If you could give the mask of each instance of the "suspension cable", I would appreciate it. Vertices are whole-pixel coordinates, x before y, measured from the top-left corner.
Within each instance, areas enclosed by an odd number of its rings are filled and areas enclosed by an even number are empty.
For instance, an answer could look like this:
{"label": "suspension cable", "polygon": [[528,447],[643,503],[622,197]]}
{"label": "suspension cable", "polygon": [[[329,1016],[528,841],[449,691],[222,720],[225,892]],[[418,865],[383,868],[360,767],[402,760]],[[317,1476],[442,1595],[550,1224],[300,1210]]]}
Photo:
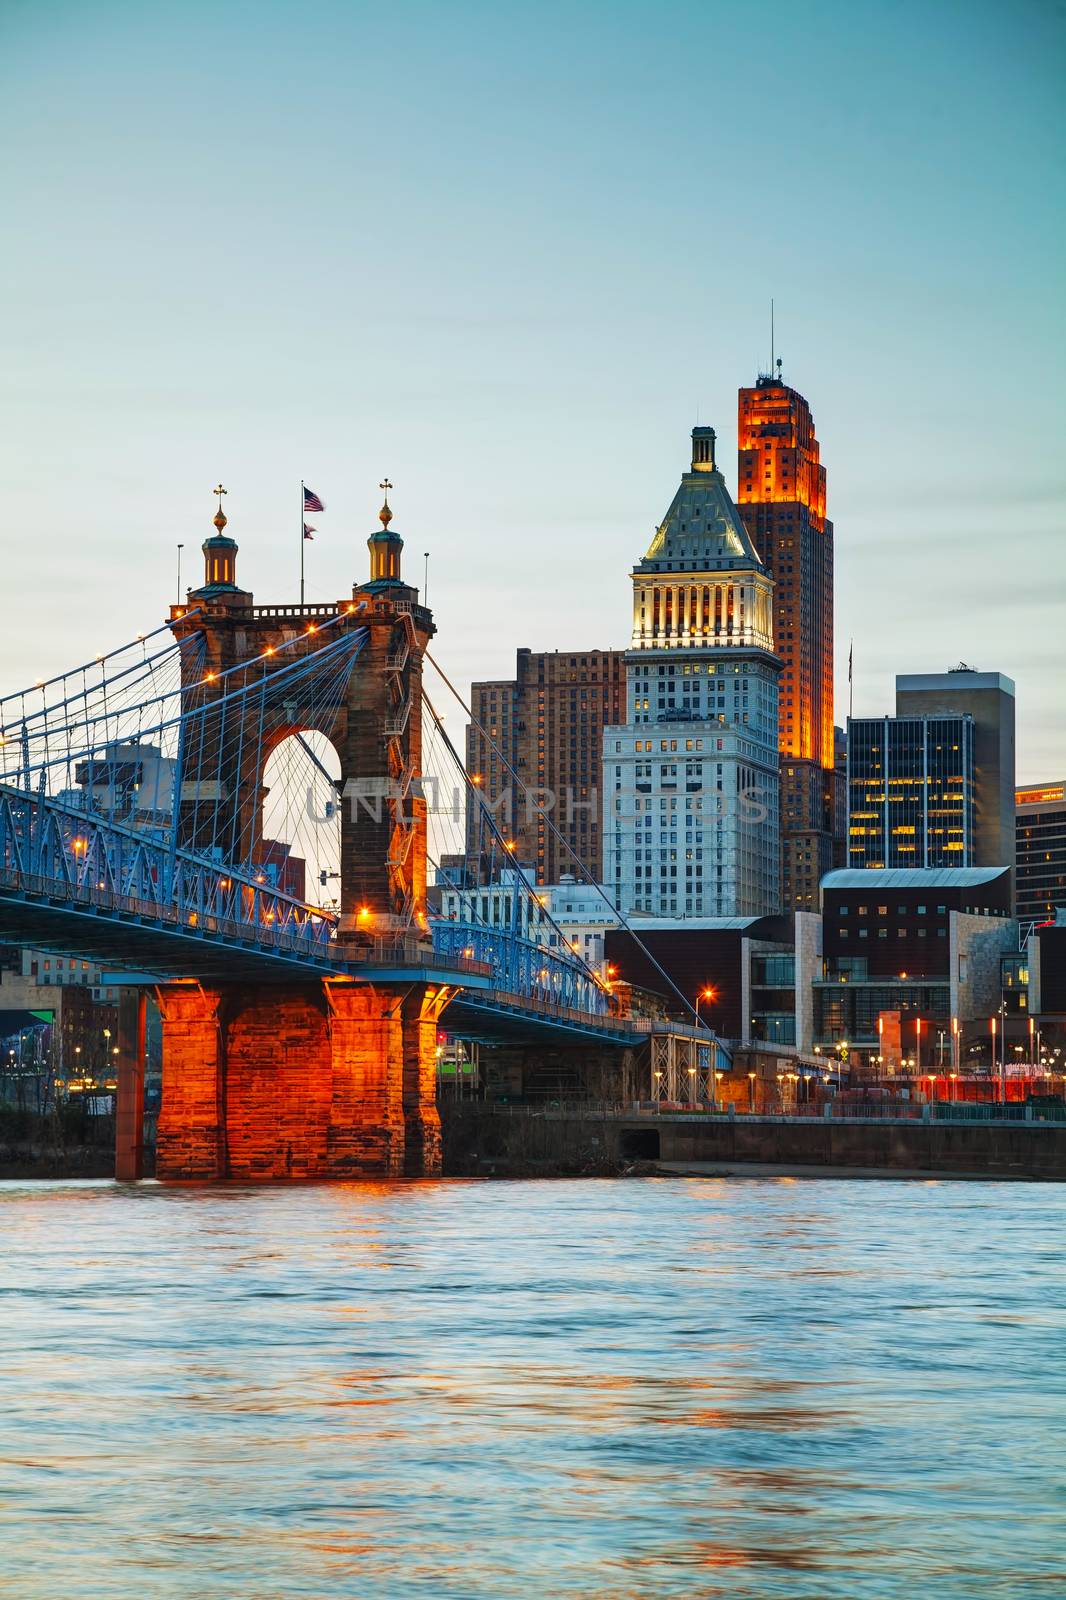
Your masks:
{"label": "suspension cable", "polygon": [[[618,922],[633,939],[645,957],[666,982],[688,1012],[692,1014],[700,1026],[692,1001],[682,992],[672,977],[647,947],[631,923],[602,885],[598,883],[565,837],[555,825],[548,811],[535,800],[536,792],[527,786],[434,657],[427,648],[425,656],[466,714],[472,724],[487,740],[489,748],[500,760],[503,766],[526,800],[532,799],[537,816],[545,821],[553,836],[563,847],[585,881],[594,888]],[[482,811],[488,812],[482,797]],[[708,1029],[712,1036],[717,1037],[715,1030]]]}

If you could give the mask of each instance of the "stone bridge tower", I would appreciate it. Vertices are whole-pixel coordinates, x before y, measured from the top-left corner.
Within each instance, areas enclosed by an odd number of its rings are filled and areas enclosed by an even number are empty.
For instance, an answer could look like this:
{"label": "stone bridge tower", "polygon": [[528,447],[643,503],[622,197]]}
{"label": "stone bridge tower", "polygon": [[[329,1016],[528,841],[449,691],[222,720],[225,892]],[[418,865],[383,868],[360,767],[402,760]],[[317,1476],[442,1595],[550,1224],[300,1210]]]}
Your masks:
{"label": "stone bridge tower", "polygon": [[[402,539],[393,529],[387,497],[370,540],[370,578],[333,605],[260,605],[237,583],[237,544],[228,533],[220,491],[214,534],[204,542],[205,581],[170,612],[174,635],[189,642],[182,675],[183,731],[178,802],[180,844],[239,868],[255,866],[262,843],[263,777],[270,752],[288,736],[314,729],[329,738],[340,758],[341,856],[339,955],[368,961],[367,973],[426,936],[426,816],[421,787],[423,654],[435,630],[431,614],[401,575]],[[429,1175],[439,1170],[439,1123],[435,1101],[435,1026],[451,992],[433,984],[358,982],[341,976],[321,982],[243,985],[166,984],[158,992],[164,1024],[164,1078],[156,1166],[161,1177],[223,1179]],[[357,658],[339,693],[322,695],[314,664],[356,629],[363,635]],[[296,660],[308,663],[296,686],[272,695],[271,682]],[[247,683],[265,687],[243,701],[232,693]]]}
{"label": "stone bridge tower", "polygon": [[[180,843],[195,851],[216,850],[230,866],[256,866],[262,842],[263,776],[270,753],[292,734],[316,730],[332,742],[341,764],[341,935],[392,939],[425,929],[426,828],[421,786],[423,653],[435,630],[431,614],[401,574],[402,538],[391,530],[392,512],[386,499],[380,514],[381,527],[369,538],[370,579],[334,604],[255,606],[252,594],[237,585],[237,543],[226,533],[227,519],[220,508],[214,520],[216,533],[204,542],[205,579],[184,604],[171,607],[171,628],[177,637],[198,642],[184,657],[182,693],[185,728],[181,758]],[[270,696],[269,683],[297,663],[323,656],[343,636],[357,630],[366,637],[342,698],[322,694],[312,670],[298,687]],[[250,693],[245,708],[233,703],[234,690],[265,685],[267,694]]]}

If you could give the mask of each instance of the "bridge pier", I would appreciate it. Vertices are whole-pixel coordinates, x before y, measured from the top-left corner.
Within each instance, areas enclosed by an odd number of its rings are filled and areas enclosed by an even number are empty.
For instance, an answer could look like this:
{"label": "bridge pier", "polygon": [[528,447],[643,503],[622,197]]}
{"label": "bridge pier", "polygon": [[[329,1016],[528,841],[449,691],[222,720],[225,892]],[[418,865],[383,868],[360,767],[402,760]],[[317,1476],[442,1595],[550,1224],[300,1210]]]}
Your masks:
{"label": "bridge pier", "polygon": [[143,1177],[144,1083],[146,1056],[147,995],[143,989],[135,990],[125,989],[120,992],[118,1027],[119,1052],[116,1076],[116,1115],[115,1176],[118,1181],[134,1181]]}
{"label": "bridge pier", "polygon": [[421,982],[402,987],[331,979],[320,982],[271,987],[168,985],[159,990],[163,1027],[163,1087],[157,1139],[157,1175],[164,1179],[271,1181],[364,1177],[434,1176],[440,1172],[440,1127],[436,1104],[436,1019],[450,992]]}

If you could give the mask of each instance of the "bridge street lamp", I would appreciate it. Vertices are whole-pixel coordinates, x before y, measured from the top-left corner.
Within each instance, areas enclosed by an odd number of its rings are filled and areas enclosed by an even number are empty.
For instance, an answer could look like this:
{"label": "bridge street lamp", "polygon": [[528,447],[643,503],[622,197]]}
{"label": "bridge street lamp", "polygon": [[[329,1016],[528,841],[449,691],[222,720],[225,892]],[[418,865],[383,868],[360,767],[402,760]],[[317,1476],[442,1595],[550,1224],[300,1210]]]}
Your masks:
{"label": "bridge street lamp", "polygon": [[717,990],[713,985],[705,985],[696,997],[695,1006],[696,1025],[699,1026],[699,1010],[701,1001],[712,1003],[716,1001],[718,997]]}
{"label": "bridge street lamp", "polygon": [[[717,990],[712,984],[706,984],[697,995],[695,1001],[695,1015],[697,1029],[700,1025],[700,1008],[701,1000],[712,1004],[717,998]],[[708,1074],[712,1108],[717,1109],[718,1101],[715,1077],[713,1068]]]}

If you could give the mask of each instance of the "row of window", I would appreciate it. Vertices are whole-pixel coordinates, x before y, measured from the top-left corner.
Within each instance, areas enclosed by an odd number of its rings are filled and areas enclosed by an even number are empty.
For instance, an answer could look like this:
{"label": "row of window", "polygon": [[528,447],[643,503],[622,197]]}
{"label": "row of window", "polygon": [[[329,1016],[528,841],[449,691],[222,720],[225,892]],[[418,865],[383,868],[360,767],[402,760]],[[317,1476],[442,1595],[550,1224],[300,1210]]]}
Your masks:
{"label": "row of window", "polygon": [[[928,906],[921,904],[912,907],[899,903],[896,908],[896,914],[900,916],[926,915],[928,911]],[[887,905],[877,905],[875,909],[875,915],[883,917],[889,915],[889,909]],[[841,904],[837,909],[837,914],[841,917],[846,917],[850,915],[849,906]],[[869,912],[869,906],[859,904],[856,913],[860,916],[866,916]],[[940,916],[946,915],[947,908],[943,905],[937,905],[934,912]]]}

